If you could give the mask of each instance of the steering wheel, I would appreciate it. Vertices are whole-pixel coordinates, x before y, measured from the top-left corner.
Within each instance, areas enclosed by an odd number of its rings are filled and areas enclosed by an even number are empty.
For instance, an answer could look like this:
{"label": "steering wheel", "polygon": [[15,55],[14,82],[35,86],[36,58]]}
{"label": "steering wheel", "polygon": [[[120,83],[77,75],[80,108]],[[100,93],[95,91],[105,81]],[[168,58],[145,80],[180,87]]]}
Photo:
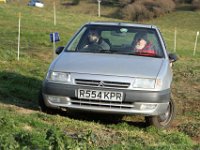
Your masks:
{"label": "steering wheel", "polygon": [[104,50],[102,46],[96,43],[94,43],[90,45],[89,44],[88,49],[89,49],[94,52],[99,52],[103,50]]}

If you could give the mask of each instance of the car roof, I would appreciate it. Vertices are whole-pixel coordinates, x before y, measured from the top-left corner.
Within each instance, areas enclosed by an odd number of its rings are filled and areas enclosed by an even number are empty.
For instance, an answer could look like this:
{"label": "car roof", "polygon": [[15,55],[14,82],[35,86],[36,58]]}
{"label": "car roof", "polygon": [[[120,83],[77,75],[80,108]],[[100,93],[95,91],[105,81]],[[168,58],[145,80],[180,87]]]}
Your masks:
{"label": "car roof", "polygon": [[85,25],[92,25],[107,26],[120,26],[135,27],[150,28],[158,29],[157,28],[155,25],[143,24],[128,23],[124,22],[89,22]]}

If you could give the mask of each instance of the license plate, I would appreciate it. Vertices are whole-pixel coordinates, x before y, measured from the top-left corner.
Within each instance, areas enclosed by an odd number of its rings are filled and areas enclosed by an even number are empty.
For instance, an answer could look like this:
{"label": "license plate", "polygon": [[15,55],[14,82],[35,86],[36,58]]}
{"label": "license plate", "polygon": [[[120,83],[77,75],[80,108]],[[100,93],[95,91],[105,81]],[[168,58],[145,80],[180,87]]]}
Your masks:
{"label": "license plate", "polygon": [[81,99],[87,99],[98,100],[113,101],[122,101],[123,97],[123,93],[122,92],[106,91],[97,90],[83,89],[78,89],[78,98]]}

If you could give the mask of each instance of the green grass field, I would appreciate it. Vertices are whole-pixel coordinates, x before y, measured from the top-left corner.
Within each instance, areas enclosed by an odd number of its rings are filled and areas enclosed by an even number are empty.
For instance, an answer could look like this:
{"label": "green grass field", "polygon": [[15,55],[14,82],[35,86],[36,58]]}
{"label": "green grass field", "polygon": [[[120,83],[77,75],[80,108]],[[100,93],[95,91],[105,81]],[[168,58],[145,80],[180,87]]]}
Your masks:
{"label": "green grass field", "polygon": [[[175,12],[156,19],[147,21],[141,23],[157,25],[160,28],[170,52],[174,52],[174,30],[177,29],[177,47],[176,52],[179,57],[179,61],[174,64],[174,68],[173,97],[177,104],[177,115],[171,128],[167,130],[159,130],[152,127],[145,127],[144,121],[141,116],[125,116],[119,121],[115,120],[111,117],[100,115],[97,116],[89,114],[74,114],[70,112],[64,112],[58,115],[50,115],[39,112],[38,103],[38,92],[45,76],[50,63],[53,58],[53,46],[49,38],[49,34],[56,31],[60,33],[61,41],[55,45],[60,46],[65,45],[70,38],[77,30],[83,24],[90,21],[123,21],[104,17],[98,18],[92,9],[92,13],[85,11],[81,13],[79,5],[74,8],[62,6],[57,3],[57,25],[54,27],[53,14],[53,7],[52,3],[46,0],[46,5],[44,9],[28,7],[25,0],[20,0],[4,4],[0,4],[0,100],[0,149],[4,150],[11,149],[48,149],[52,150],[73,149],[131,149],[146,149],[151,150],[155,149],[178,150],[183,149],[187,150],[191,149],[200,150],[200,37],[197,47],[197,51],[194,57],[193,52],[196,32],[200,30],[200,12],[180,11]],[[22,15],[21,22],[21,35],[20,58],[18,62],[17,57],[18,17],[20,11]],[[113,13],[106,7],[101,16],[108,16],[108,13]],[[93,8],[94,7],[82,5],[84,9]]]}

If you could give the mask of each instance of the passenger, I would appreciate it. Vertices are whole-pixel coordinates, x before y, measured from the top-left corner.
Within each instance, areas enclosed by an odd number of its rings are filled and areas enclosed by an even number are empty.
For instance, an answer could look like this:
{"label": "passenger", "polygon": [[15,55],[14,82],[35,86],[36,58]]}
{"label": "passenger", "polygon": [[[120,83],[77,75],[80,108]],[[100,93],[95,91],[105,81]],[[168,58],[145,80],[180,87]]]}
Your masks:
{"label": "passenger", "polygon": [[110,48],[109,44],[104,41],[98,33],[97,31],[93,30],[94,31],[90,31],[88,35],[88,39],[89,43],[85,46],[83,47],[86,48],[91,48],[97,46],[95,47],[99,48],[99,50],[110,50]]}
{"label": "passenger", "polygon": [[155,46],[153,46],[151,42],[148,41],[147,34],[146,32],[139,32],[135,35],[133,43],[133,47],[134,53],[139,55],[146,56],[156,56],[156,53]]}

